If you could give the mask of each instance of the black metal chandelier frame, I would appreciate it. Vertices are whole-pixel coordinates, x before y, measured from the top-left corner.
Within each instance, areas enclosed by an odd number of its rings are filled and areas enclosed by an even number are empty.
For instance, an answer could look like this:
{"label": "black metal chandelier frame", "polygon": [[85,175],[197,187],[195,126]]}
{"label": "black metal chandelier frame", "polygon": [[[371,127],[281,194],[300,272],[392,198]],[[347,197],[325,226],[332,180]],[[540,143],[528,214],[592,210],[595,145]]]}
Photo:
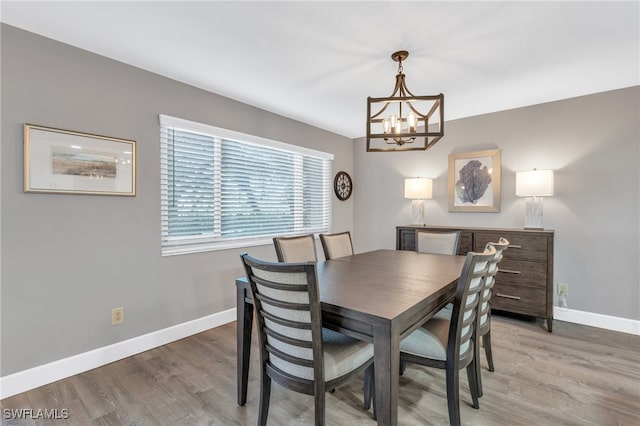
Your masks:
{"label": "black metal chandelier frame", "polygon": [[[367,151],[371,152],[427,150],[444,136],[444,95],[441,93],[437,95],[415,96],[407,89],[402,63],[409,55],[408,51],[398,51],[391,55],[392,59],[399,64],[395,87],[392,94],[387,97],[367,97]],[[397,108],[398,114],[392,114],[391,119],[382,115],[394,104],[398,104]],[[427,113],[422,113],[418,108],[418,104],[423,108],[426,104]],[[371,112],[375,107],[377,112]],[[419,138],[424,138],[421,144]],[[435,118],[439,120],[430,121]],[[384,141],[383,145],[380,140]]]}

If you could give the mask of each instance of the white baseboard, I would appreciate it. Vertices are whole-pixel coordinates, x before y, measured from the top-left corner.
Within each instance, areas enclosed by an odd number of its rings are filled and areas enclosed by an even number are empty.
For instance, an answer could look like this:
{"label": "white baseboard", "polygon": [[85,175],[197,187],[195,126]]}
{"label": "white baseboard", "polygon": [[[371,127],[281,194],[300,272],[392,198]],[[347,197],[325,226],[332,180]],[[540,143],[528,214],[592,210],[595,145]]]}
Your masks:
{"label": "white baseboard", "polygon": [[558,320],[611,330],[636,335],[640,335],[640,321],[617,317],[570,309],[566,311],[554,306],[554,319]]}
{"label": "white baseboard", "polygon": [[228,310],[136,337],[107,346],[42,365],[6,376],[0,378],[0,399],[6,398],[116,361],[210,329],[217,327],[236,320],[236,307]]}
{"label": "white baseboard", "polygon": [[[0,400],[110,363],[225,324],[236,320],[236,308],[228,310],[140,336],[87,352],[59,360],[6,376],[0,378]],[[640,321],[575,310],[563,311],[554,306],[554,319],[569,322],[627,333],[636,335],[640,335]]]}

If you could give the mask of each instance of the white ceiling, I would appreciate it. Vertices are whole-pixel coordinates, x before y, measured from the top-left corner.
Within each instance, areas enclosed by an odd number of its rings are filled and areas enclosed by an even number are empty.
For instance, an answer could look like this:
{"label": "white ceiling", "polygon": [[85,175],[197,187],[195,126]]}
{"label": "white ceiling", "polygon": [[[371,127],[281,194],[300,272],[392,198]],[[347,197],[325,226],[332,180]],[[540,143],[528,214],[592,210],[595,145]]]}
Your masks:
{"label": "white ceiling", "polygon": [[393,88],[397,66],[389,57],[397,49],[411,52],[403,67],[408,87],[414,95],[445,93],[445,120],[454,119],[640,84],[640,2],[404,2],[394,1],[354,2],[255,2],[181,1],[102,2],[0,2],[1,21],[249,104],[353,138],[365,135],[366,96],[389,96]]}

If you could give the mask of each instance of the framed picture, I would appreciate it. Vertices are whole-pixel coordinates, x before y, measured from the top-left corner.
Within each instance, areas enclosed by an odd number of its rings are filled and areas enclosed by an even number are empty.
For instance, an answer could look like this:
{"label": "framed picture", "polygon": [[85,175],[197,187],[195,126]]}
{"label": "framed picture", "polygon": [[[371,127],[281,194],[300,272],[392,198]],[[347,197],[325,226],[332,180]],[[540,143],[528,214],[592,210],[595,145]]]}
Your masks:
{"label": "framed picture", "polygon": [[29,124],[24,124],[24,192],[33,192],[89,194],[136,196],[136,141],[121,139],[52,128]]}
{"label": "framed picture", "polygon": [[500,192],[501,174],[500,149],[489,150],[454,154],[449,155],[449,173],[448,177],[449,211],[454,212],[500,212],[501,196]]}

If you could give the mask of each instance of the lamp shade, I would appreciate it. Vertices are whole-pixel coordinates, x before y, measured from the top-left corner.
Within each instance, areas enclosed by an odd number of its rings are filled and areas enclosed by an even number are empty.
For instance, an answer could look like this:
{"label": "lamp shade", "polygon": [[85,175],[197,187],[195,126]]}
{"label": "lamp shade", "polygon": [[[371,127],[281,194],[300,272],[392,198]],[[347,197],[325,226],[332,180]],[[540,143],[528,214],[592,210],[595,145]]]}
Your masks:
{"label": "lamp shade", "polygon": [[516,172],[516,196],[530,197],[534,196],[538,197],[549,196],[554,196],[554,177],[553,170],[535,170],[530,171]]}
{"label": "lamp shade", "polygon": [[405,178],[405,190],[404,197],[408,199],[432,199],[432,180],[428,178]]}

